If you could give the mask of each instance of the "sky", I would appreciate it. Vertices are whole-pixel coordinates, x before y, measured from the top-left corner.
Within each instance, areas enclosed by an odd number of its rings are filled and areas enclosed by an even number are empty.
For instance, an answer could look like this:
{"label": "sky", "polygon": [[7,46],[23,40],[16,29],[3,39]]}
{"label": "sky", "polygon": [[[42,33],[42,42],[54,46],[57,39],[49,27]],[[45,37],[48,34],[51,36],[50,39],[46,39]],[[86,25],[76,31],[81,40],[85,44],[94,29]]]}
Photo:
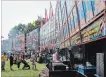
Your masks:
{"label": "sky", "polygon": [[[47,10],[48,17],[49,17],[50,1],[51,0],[47,0],[43,1],[44,0],[39,1],[35,0],[34,2],[33,0],[31,1],[26,0],[28,1],[17,1],[9,0],[11,1],[6,0],[4,1],[2,1],[2,25],[1,29],[2,33],[1,34],[4,38],[2,39],[8,39],[8,34],[11,29],[15,26],[19,24],[19,23],[26,24],[30,22],[32,22],[38,18],[38,16],[46,17],[45,16],[45,7]],[[56,1],[51,1],[53,9],[53,13],[55,13]]]}

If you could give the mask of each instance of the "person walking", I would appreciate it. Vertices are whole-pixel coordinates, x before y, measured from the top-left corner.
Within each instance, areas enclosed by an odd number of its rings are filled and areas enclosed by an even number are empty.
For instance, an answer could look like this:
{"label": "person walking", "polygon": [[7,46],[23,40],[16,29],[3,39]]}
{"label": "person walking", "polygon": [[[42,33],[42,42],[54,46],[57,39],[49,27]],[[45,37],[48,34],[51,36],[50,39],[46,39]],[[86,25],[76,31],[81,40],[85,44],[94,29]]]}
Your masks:
{"label": "person walking", "polygon": [[1,57],[1,70],[5,71],[3,70],[5,70],[5,65],[6,57],[6,53],[4,53]]}
{"label": "person walking", "polygon": [[17,65],[18,69],[20,68],[20,64],[22,59],[21,55],[18,55],[17,61]]}
{"label": "person walking", "polygon": [[13,70],[12,68],[13,64],[13,59],[14,61],[13,54],[11,52],[10,59],[10,69]]}
{"label": "person walking", "polygon": [[31,57],[32,65],[32,69],[36,69],[36,61],[37,57],[36,59],[36,53],[34,51]]}
{"label": "person walking", "polygon": [[17,55],[14,55],[13,60],[14,58],[14,62],[12,63],[16,64],[17,62]]}

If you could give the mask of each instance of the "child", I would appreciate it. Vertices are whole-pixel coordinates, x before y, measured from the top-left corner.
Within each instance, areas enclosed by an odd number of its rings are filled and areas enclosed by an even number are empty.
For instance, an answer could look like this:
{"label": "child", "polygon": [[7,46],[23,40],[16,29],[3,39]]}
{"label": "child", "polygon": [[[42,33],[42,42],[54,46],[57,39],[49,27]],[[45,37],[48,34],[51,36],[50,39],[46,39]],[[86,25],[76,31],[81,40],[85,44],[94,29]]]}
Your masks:
{"label": "child", "polygon": [[37,57],[34,51],[31,57],[32,63],[32,69],[36,69],[36,57]]}

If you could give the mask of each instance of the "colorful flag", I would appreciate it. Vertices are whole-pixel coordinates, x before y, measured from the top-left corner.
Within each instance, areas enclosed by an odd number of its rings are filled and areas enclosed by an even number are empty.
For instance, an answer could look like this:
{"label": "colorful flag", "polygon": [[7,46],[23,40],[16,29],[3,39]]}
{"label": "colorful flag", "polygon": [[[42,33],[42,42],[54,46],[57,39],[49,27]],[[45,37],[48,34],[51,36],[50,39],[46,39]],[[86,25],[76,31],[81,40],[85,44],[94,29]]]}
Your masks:
{"label": "colorful flag", "polygon": [[53,15],[53,9],[50,1],[50,7],[49,16],[49,20]]}
{"label": "colorful flag", "polygon": [[38,21],[41,21],[41,17],[39,15],[38,17]]}
{"label": "colorful flag", "polygon": [[42,20],[41,16],[38,16],[38,20],[40,23],[40,28],[43,26],[42,21]]}
{"label": "colorful flag", "polygon": [[47,9],[45,7],[45,24],[48,20]]}

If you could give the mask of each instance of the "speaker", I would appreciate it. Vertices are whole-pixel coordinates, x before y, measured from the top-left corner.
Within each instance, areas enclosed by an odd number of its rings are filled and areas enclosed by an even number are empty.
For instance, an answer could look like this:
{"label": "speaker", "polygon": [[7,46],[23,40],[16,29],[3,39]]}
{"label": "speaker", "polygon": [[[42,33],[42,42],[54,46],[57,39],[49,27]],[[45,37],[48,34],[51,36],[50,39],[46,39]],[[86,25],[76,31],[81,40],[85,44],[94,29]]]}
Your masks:
{"label": "speaker", "polygon": [[60,65],[56,65],[55,67],[54,65],[54,70],[66,70],[66,66]]}
{"label": "speaker", "polygon": [[106,77],[105,73],[103,72],[106,71],[106,54],[104,53],[97,53],[96,56],[96,74],[100,76],[101,77]]}

